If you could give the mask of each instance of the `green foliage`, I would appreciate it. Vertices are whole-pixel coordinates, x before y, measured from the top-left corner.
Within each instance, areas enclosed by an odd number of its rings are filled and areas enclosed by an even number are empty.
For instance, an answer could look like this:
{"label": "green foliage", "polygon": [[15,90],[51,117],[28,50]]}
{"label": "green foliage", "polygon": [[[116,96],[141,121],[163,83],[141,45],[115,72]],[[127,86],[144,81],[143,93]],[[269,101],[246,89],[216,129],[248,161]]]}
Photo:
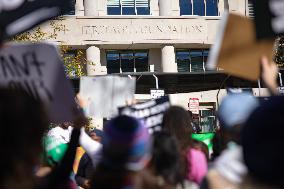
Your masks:
{"label": "green foliage", "polygon": [[284,68],[284,36],[279,36],[276,41],[277,46],[276,47],[275,56],[274,60],[278,66],[280,68]]}
{"label": "green foliage", "polygon": [[[84,55],[84,51],[80,49],[76,49],[74,54],[76,55],[74,56],[67,56],[65,55],[73,49],[71,47],[65,44],[61,43],[59,46],[60,52],[65,68],[67,76],[72,77],[78,77],[83,76],[85,75],[85,71],[84,69],[86,64],[90,64],[94,65],[94,63],[90,62],[87,61]],[[58,18],[58,21],[50,21],[50,26],[53,31],[54,32],[49,33],[45,32],[39,27],[35,28],[34,30],[23,33],[16,36],[13,40],[19,42],[36,42],[54,40],[58,37],[58,32],[67,31],[69,30],[67,29],[66,29],[65,25],[61,24],[60,23],[61,18]]]}

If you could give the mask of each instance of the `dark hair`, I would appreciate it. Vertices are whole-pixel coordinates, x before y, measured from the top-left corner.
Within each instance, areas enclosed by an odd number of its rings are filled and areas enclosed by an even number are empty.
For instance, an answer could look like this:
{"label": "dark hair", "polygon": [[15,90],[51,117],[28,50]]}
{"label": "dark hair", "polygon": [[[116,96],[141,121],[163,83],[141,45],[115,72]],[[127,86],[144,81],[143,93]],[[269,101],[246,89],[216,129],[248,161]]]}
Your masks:
{"label": "dark hair", "polygon": [[180,146],[181,150],[184,150],[188,148],[192,143],[191,135],[192,133],[192,120],[189,113],[184,109],[180,107],[176,106],[171,106],[165,113],[163,119],[162,126],[163,130],[164,130],[170,133],[176,137]]}
{"label": "dark hair", "polygon": [[39,160],[40,154],[42,150],[42,137],[45,130],[48,126],[47,117],[43,107],[41,103],[30,96],[26,92],[19,90],[0,89],[0,126],[1,124],[0,141],[1,149],[5,149],[5,155],[0,156],[0,165],[1,169],[0,178],[0,188],[15,188],[17,187],[7,186],[7,182],[15,185],[21,185],[21,188],[25,188],[21,182],[27,183],[33,179],[29,178],[32,174],[34,166]]}
{"label": "dark hair", "polygon": [[199,150],[203,152],[206,157],[207,161],[209,160],[209,151],[208,147],[204,142],[193,139],[193,146],[194,148]]}
{"label": "dark hair", "polygon": [[178,146],[176,138],[168,133],[163,131],[159,131],[161,132],[155,132],[153,135],[153,146],[152,159],[150,163],[151,166],[154,170],[155,175],[160,176],[162,176],[166,182],[173,186],[177,186],[178,184],[182,185],[183,179],[180,173],[180,166]]}
{"label": "dark hair", "polygon": [[168,132],[174,136],[175,136],[178,142],[179,147],[179,151],[182,158],[180,159],[181,165],[181,173],[183,177],[186,177],[186,174],[190,171],[188,170],[190,166],[188,163],[188,160],[186,156],[187,153],[189,149],[193,146],[192,141],[191,134],[192,136],[192,126],[191,122],[192,120],[189,113],[184,109],[180,107],[176,106],[171,106],[165,113],[163,119],[162,125],[162,129]]}

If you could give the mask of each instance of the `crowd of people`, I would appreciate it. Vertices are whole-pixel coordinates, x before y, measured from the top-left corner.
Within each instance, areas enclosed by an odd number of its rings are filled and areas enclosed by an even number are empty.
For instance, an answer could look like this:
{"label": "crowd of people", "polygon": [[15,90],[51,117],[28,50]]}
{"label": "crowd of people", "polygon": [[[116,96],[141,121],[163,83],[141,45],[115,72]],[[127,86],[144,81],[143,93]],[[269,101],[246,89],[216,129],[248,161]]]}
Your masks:
{"label": "crowd of people", "polygon": [[[0,89],[0,118],[1,122],[0,143],[5,151],[0,158],[1,171],[0,176],[0,189],[75,189],[79,187],[86,189],[201,189],[279,188],[283,188],[282,157],[282,118],[284,98],[276,95],[261,103],[256,97],[245,93],[227,95],[222,101],[217,113],[220,124],[213,142],[213,153],[209,154],[205,144],[196,141],[191,138],[193,130],[191,113],[181,107],[173,106],[166,111],[163,117],[162,130],[150,134],[142,120],[127,116],[117,116],[110,120],[102,130],[95,129],[87,131],[85,127],[89,122],[82,113],[71,123],[64,123],[50,129],[47,115],[44,106],[25,92],[20,90]],[[263,77],[268,86],[274,88],[275,68],[264,68]],[[78,145],[86,151],[80,161],[78,170],[73,171],[73,165]],[[47,152],[54,147],[58,148],[53,152]],[[46,138],[57,142],[51,144]],[[83,104],[78,98],[79,106]],[[65,147],[58,147],[61,143]]]}
{"label": "crowd of people", "polygon": [[[209,155],[206,145],[191,138],[194,128],[192,122],[192,114],[181,107],[172,106],[164,114],[161,131],[150,134],[142,121],[132,117],[124,116],[118,116],[109,121],[102,131],[97,129],[86,131],[85,127],[89,121],[81,114],[71,123],[63,123],[50,129],[44,106],[25,92],[20,90],[0,89],[0,109],[1,125],[0,140],[5,153],[1,158],[0,188],[6,189],[57,188],[75,189],[79,187],[87,189],[190,189],[199,188],[203,189],[232,188],[282,188],[282,180],[281,165],[282,153],[280,149],[282,144],[281,135],[283,128],[281,124],[281,120],[283,97],[275,96],[266,101],[261,103],[253,96],[245,93],[228,95],[223,100],[218,110],[218,117],[220,126],[213,141],[213,153]],[[263,79],[274,95],[276,68],[268,66],[267,60],[263,59]],[[73,172],[73,165],[78,145],[82,146],[86,153],[82,156],[77,172]],[[84,102],[78,98],[78,106],[84,107]],[[55,151],[47,151],[55,147]],[[271,130],[277,131],[272,134]]]}

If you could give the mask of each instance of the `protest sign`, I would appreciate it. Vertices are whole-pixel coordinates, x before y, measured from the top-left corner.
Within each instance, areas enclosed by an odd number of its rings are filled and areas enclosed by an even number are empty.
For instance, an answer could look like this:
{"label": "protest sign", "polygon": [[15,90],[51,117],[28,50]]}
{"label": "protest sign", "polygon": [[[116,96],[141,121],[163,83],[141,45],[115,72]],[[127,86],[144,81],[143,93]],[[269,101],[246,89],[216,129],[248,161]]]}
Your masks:
{"label": "protest sign", "polygon": [[255,0],[253,1],[255,16],[255,22],[257,37],[258,39],[269,38],[273,38],[277,36],[277,35],[284,34],[284,1],[282,0]]}
{"label": "protest sign", "polygon": [[150,133],[161,130],[161,126],[163,118],[163,116],[166,110],[170,107],[170,103],[168,95],[163,97],[143,103],[137,104],[131,106],[123,107],[119,109],[119,114],[122,115],[126,115],[134,117],[143,120],[143,121],[148,128]]}
{"label": "protest sign", "polygon": [[8,45],[0,49],[0,87],[7,87],[13,89],[24,89],[27,93],[35,98],[44,102],[48,111],[50,120],[55,123],[59,123],[67,121],[71,121],[78,112],[76,104],[74,100],[74,94],[70,82],[66,79],[63,67],[63,64],[55,47],[51,45],[42,43],[36,44],[26,43],[28,44],[14,44]]}
{"label": "protest sign", "polygon": [[127,102],[133,100],[135,91],[136,81],[135,79],[131,79],[127,77],[111,76],[99,76],[95,77],[81,77],[80,84],[80,92],[81,96],[89,102],[86,108],[86,115],[89,116],[101,118],[109,118],[118,115],[118,107],[125,106]]}
{"label": "protest sign", "polygon": [[0,21],[1,25],[0,30],[0,41],[14,36],[20,33],[24,32],[41,23],[45,21],[53,18],[57,16],[65,14],[73,9],[74,0],[0,0]]}
{"label": "protest sign", "polygon": [[199,99],[197,98],[190,98],[189,101],[188,108],[189,106],[189,111],[191,111],[193,115],[194,114],[199,114]]}
{"label": "protest sign", "polygon": [[255,29],[253,25],[253,21],[247,17],[233,14],[224,13],[221,21],[220,30],[217,35],[216,40],[213,46],[210,51],[206,67],[214,70],[218,67],[223,69],[223,71],[231,75],[254,81],[258,80],[260,76],[260,60],[263,55],[266,55],[272,61],[274,40],[266,40],[258,41],[256,40]]}

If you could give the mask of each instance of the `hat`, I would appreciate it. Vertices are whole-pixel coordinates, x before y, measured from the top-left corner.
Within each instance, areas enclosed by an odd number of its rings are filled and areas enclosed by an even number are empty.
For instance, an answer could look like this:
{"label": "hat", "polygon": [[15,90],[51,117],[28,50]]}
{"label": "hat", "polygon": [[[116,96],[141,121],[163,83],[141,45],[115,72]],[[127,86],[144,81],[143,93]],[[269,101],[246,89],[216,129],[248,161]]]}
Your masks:
{"label": "hat", "polygon": [[278,185],[283,185],[284,173],[284,166],[283,162],[284,154],[283,148],[284,144],[284,124],[283,120],[284,110],[284,97],[273,97],[259,106],[251,115],[244,126],[242,132],[242,137],[241,142],[243,146],[244,158],[245,164],[246,164],[251,175],[261,181]]}
{"label": "hat", "polygon": [[138,120],[134,118],[126,116],[118,116],[110,121],[106,126],[105,129],[104,137],[102,141],[103,147],[103,162],[104,164],[113,168],[120,168],[122,167],[128,170],[137,171],[143,169],[146,165],[150,159],[150,149],[151,147],[150,136],[146,127]]}
{"label": "hat", "polygon": [[232,128],[237,125],[242,124],[246,121],[251,112],[259,105],[258,101],[255,97],[248,93],[234,93],[236,94],[232,94],[228,95],[223,99],[218,111],[218,117],[222,126],[228,129]]}

